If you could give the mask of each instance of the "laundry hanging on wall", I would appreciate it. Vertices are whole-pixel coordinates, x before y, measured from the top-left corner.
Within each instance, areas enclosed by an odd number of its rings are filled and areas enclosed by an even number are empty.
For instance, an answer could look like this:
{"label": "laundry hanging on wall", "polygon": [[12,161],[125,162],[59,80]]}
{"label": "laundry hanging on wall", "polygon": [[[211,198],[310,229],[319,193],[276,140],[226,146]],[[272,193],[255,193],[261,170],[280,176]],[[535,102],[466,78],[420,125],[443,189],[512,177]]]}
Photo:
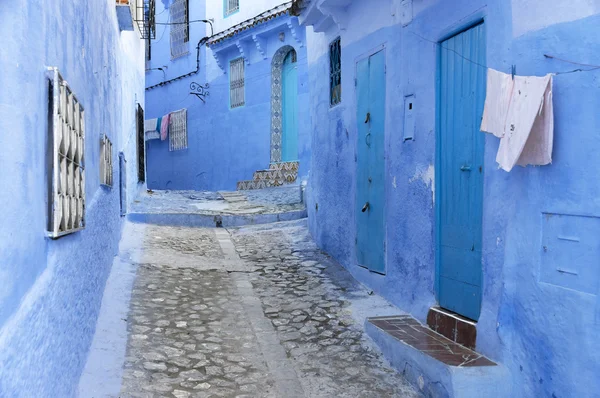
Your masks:
{"label": "laundry hanging on wall", "polygon": [[493,134],[501,140],[496,160],[504,171],[511,171],[515,164],[522,166],[533,165],[546,165],[552,162],[554,123],[552,96],[552,75],[547,75],[543,77],[519,76],[514,76],[488,68],[487,87],[487,92],[481,130]]}
{"label": "laundry hanging on wall", "polygon": [[160,135],[161,141],[165,141],[167,139],[169,132],[169,127],[171,114],[169,113],[162,117],[160,128]]}
{"label": "laundry hanging on wall", "polygon": [[145,137],[146,141],[151,140],[160,139],[160,135],[161,119],[163,118],[156,118],[150,119],[145,120],[144,125],[144,129]]}

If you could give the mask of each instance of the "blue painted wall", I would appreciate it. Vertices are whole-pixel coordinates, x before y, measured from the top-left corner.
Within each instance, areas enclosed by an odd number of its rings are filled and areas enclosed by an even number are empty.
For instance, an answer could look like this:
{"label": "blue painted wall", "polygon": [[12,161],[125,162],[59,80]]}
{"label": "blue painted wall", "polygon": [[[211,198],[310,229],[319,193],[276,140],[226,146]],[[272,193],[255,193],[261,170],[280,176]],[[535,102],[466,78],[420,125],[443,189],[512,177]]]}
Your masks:
{"label": "blue painted wall", "polygon": [[[0,55],[0,91],[0,146],[3,150],[0,157],[2,214],[0,228],[0,396],[64,397],[73,395],[90,345],[106,279],[120,238],[122,222],[119,213],[119,191],[117,182],[112,190],[99,187],[99,146],[101,134],[107,134],[113,143],[114,180],[118,181],[118,151],[124,151],[128,162],[128,196],[132,201],[138,189],[135,165],[135,112],[136,100],[143,104],[143,49],[137,32],[119,32],[114,4],[106,1],[68,2],[34,0],[18,2],[0,12],[0,35],[4,38]],[[47,205],[46,165],[47,135],[47,85],[45,72],[47,66],[57,66],[85,109],[86,137],[86,223],[86,230],[55,240],[46,239]]]}
{"label": "blue painted wall", "polygon": [[[308,118],[308,76],[306,47],[300,47],[286,28],[282,27],[280,31],[286,31],[285,40],[281,42],[278,36],[279,30],[266,37],[267,60],[258,52],[252,41],[251,35],[265,32],[273,23],[285,26],[288,17],[283,16],[275,21],[260,25],[229,40],[223,46],[230,47],[223,52],[223,65],[227,74],[220,69],[209,48],[201,47],[201,67],[198,74],[146,92],[147,118],[159,117],[169,112],[183,108],[188,109],[188,150],[169,152],[168,141],[153,140],[148,142],[148,187],[154,189],[183,189],[206,190],[235,189],[238,181],[252,179],[254,171],[268,169],[270,160],[271,114],[271,60],[274,53],[282,46],[291,45],[298,51],[299,152],[300,176],[307,176],[310,162],[310,122]],[[170,60],[169,27],[158,25],[157,39],[152,44],[151,68],[167,66],[164,76],[161,71],[148,71],[146,85],[150,86],[196,69],[196,44],[211,31],[202,23],[192,23],[190,29],[190,55]],[[240,52],[234,43],[241,38],[250,41],[249,52],[250,65],[245,65],[245,107],[229,109],[229,61],[240,57]],[[210,83],[210,94],[205,104],[190,93],[189,86],[191,82]],[[190,20],[216,17],[207,14],[203,2],[190,2]],[[169,12],[160,2],[157,6],[157,21],[167,22]]]}
{"label": "blue painted wall", "polygon": [[[449,2],[433,0],[413,2],[413,22],[402,28],[399,1],[379,0],[371,2],[354,1],[347,7],[341,26],[333,24],[323,33],[308,32],[310,104],[313,153],[307,198],[311,233],[321,247],[347,267],[354,276],[423,322],[430,306],[435,305],[435,202],[436,86],[437,42],[483,18],[487,29],[487,66],[507,72],[514,63],[520,75],[536,75],[571,70],[579,67],[544,58],[543,53],[583,63],[600,65],[600,4],[583,0],[570,4],[533,0],[459,1]],[[578,283],[558,275],[558,284],[547,283],[555,273],[542,249],[542,238],[552,232],[546,212],[600,217],[600,187],[596,178],[600,149],[600,71],[559,75],[554,78],[555,134],[554,161],[551,166],[516,168],[510,174],[498,169],[495,159],[499,141],[489,134],[485,137],[483,241],[483,303],[478,328],[477,350],[509,367],[515,396],[532,397],[592,396],[599,390],[600,350],[594,341],[600,317],[598,292],[577,290]],[[355,199],[357,122],[354,82],[356,60],[380,47],[385,46],[387,65],[386,138],[386,276],[370,273],[356,265],[355,244]],[[342,45],[342,103],[330,109],[328,94],[328,44],[340,34]],[[416,140],[403,142],[403,98],[413,93],[415,97]],[[566,229],[579,236],[597,236],[597,218],[565,220]],[[569,264],[581,274],[596,281],[592,285],[600,288],[598,261],[582,260]],[[600,249],[596,243],[589,243],[596,260]],[[580,246],[574,245],[570,256],[576,258]]]}

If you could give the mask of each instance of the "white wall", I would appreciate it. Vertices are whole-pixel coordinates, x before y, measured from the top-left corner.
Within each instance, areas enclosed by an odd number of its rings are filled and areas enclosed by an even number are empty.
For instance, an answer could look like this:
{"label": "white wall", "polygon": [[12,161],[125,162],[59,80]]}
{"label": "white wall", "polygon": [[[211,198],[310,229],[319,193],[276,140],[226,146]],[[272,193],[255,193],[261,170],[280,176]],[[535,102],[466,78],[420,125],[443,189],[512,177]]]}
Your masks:
{"label": "white wall", "polygon": [[240,11],[224,19],[224,0],[208,0],[206,6],[207,12],[206,14],[207,18],[214,18],[215,22],[214,24],[215,34],[248,19],[255,17],[263,12],[285,3],[289,1],[283,0],[239,0],[240,4]]}

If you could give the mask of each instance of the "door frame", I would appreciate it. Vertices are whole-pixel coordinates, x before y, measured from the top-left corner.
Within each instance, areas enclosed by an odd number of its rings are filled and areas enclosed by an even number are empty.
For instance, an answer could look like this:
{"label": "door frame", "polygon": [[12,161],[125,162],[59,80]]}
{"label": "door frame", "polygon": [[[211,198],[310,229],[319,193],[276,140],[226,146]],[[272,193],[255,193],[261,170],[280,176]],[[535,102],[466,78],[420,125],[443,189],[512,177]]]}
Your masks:
{"label": "door frame", "polygon": [[[441,72],[442,50],[441,46],[444,41],[486,22],[486,16],[477,13],[469,19],[447,31],[442,34],[437,42],[436,53],[435,104],[436,108],[435,115],[435,166],[434,171],[435,193],[435,218],[434,222],[435,230],[435,250],[434,254],[435,260],[435,270],[434,281],[435,299],[439,305],[441,257],[440,253],[441,241],[441,230],[440,226],[441,214],[441,179],[439,174],[441,159],[441,148],[440,143],[441,125]],[[482,291],[481,304],[483,304],[483,261],[481,261],[482,271]],[[482,187],[485,193],[485,179],[484,177]],[[483,210],[482,219],[482,224],[485,213]],[[487,33],[485,37],[487,48]],[[485,170],[485,158],[484,160],[484,172]],[[482,205],[484,207],[485,201]]]}
{"label": "door frame", "polygon": [[[353,142],[354,142],[355,175],[353,179],[354,189],[354,193],[352,201],[354,208],[352,213],[354,218],[353,222],[354,238],[355,245],[353,250],[355,262],[359,267],[369,271],[371,274],[383,276],[387,275],[387,254],[388,226],[387,222],[388,206],[387,195],[388,197],[388,186],[387,182],[388,168],[387,156],[388,148],[388,113],[387,109],[388,105],[388,84],[387,65],[388,61],[387,50],[387,41],[362,53],[354,58],[354,101],[352,111],[354,122],[353,126],[355,133]],[[384,149],[383,168],[384,166],[384,200],[383,213],[384,224],[383,228],[384,240],[384,250],[383,257],[384,261],[382,273],[372,271],[362,265],[358,264],[357,251],[358,230],[357,225],[358,205],[357,200],[357,176],[358,164],[357,160],[358,154],[358,121],[356,118],[356,111],[358,104],[357,88],[358,72],[358,63],[363,60],[371,57],[379,52],[383,52],[384,58],[384,72],[386,92],[385,93],[383,145]],[[336,109],[337,106],[330,109]]]}

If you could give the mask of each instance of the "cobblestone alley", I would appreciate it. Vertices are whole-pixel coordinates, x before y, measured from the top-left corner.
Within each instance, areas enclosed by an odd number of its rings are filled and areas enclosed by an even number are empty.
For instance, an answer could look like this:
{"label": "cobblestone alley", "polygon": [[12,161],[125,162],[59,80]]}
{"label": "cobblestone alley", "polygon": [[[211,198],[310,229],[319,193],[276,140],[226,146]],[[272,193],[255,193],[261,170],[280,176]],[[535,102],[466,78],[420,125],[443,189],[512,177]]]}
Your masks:
{"label": "cobblestone alley", "polygon": [[[230,229],[210,229],[129,224],[127,233],[132,244],[120,256],[135,258],[129,278],[135,273],[128,315],[112,321],[115,327],[101,314],[96,338],[80,388],[80,396],[168,397],[412,397],[417,395],[399,374],[391,369],[362,331],[365,316],[394,312],[393,307],[357,284],[343,268],[320,252],[310,239],[305,220]],[[117,360],[111,365],[99,358],[108,356],[126,335],[127,344],[122,373]],[[117,296],[124,291],[114,292],[115,284],[109,281],[106,296]],[[114,330],[124,327],[118,323],[127,324],[127,333],[118,336]],[[114,318],[116,311],[108,305],[107,312]]]}

